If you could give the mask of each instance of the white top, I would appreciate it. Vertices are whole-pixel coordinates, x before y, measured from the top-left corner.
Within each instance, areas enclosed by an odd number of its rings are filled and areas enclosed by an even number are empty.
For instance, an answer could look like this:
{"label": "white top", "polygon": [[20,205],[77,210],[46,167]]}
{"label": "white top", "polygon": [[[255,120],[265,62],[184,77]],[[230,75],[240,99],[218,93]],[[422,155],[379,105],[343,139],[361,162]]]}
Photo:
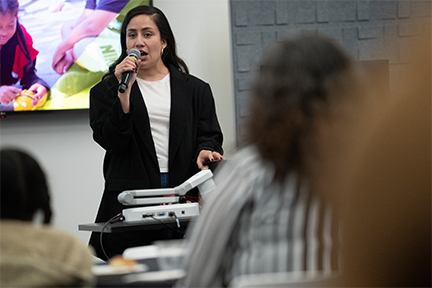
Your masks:
{"label": "white top", "polygon": [[168,73],[164,78],[158,81],[148,81],[138,78],[137,77],[137,82],[144,100],[148,112],[151,131],[155,147],[160,170],[161,173],[168,173],[168,153],[169,133],[170,111],[171,103],[170,74]]}

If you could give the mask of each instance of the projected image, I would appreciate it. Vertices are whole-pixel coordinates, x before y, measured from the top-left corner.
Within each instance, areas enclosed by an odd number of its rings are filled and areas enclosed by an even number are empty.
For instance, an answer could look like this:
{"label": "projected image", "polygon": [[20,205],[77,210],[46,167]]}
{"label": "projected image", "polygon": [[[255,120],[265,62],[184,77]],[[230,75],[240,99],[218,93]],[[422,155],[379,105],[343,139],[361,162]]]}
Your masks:
{"label": "projected image", "polygon": [[130,9],[139,5],[150,5],[152,0],[0,0],[0,46],[1,64],[0,111],[23,111],[56,110],[89,109],[89,90],[97,83],[108,70],[108,67],[120,56],[120,28],[125,15]]}

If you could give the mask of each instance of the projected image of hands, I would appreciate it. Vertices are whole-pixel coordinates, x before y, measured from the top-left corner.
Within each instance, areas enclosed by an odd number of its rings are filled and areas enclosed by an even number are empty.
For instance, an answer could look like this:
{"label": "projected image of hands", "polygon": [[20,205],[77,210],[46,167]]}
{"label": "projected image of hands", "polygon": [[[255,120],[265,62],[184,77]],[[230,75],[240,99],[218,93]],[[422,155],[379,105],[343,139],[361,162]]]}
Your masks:
{"label": "projected image of hands", "polygon": [[[89,108],[89,90],[97,83],[108,70],[110,65],[119,57],[121,51],[119,34],[122,20],[127,11],[136,6],[149,4],[150,0],[120,0],[116,1],[98,0],[17,0],[6,2],[10,6],[1,18],[2,26],[11,26],[6,37],[0,37],[2,71],[0,95],[0,111],[66,110]],[[8,68],[7,73],[3,73],[6,66]]]}

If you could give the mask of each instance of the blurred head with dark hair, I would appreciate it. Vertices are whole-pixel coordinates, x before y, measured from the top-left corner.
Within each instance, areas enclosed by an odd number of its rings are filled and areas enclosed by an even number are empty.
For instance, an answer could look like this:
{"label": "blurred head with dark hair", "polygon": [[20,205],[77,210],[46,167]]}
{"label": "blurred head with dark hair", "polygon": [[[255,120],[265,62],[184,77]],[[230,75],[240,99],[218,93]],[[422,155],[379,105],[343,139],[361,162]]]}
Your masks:
{"label": "blurred head with dark hair", "polygon": [[275,180],[283,180],[289,170],[295,169],[300,171],[306,169],[307,158],[316,156],[320,153],[318,147],[322,145],[318,140],[323,132],[323,128],[318,127],[323,120],[331,120],[335,116],[346,116],[341,110],[345,109],[344,98],[352,98],[348,95],[355,91],[356,75],[353,62],[345,52],[334,42],[326,37],[313,35],[301,35],[273,44],[263,55],[259,72],[254,82],[251,105],[251,112],[247,124],[247,134],[250,142],[257,146],[262,156],[274,164],[276,171]]}
{"label": "blurred head with dark hair", "polygon": [[50,223],[52,213],[50,205],[50,198],[45,175],[42,169],[34,158],[25,152],[13,149],[4,149],[0,150],[1,172],[1,206],[0,215],[1,219],[28,221],[32,221],[36,214],[39,210],[43,212],[44,218],[43,222],[46,224]]}

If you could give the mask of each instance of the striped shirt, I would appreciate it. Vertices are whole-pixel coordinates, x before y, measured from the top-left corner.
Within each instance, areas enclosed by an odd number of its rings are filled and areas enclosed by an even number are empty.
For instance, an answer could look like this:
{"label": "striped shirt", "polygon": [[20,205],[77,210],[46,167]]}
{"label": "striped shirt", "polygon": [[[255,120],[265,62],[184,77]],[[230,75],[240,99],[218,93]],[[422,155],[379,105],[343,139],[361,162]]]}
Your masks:
{"label": "striped shirt", "polygon": [[288,175],[283,183],[276,183],[272,181],[274,173],[273,167],[261,159],[256,149],[251,146],[239,151],[216,172],[215,177],[217,188],[203,208],[202,214],[190,232],[189,238],[191,251],[186,260],[185,267],[188,274],[180,286],[185,287],[216,287],[225,286],[237,276],[251,274],[297,271],[313,271],[332,274],[338,267],[338,232],[331,208],[317,197],[310,195],[306,184],[300,182],[295,171]]}

